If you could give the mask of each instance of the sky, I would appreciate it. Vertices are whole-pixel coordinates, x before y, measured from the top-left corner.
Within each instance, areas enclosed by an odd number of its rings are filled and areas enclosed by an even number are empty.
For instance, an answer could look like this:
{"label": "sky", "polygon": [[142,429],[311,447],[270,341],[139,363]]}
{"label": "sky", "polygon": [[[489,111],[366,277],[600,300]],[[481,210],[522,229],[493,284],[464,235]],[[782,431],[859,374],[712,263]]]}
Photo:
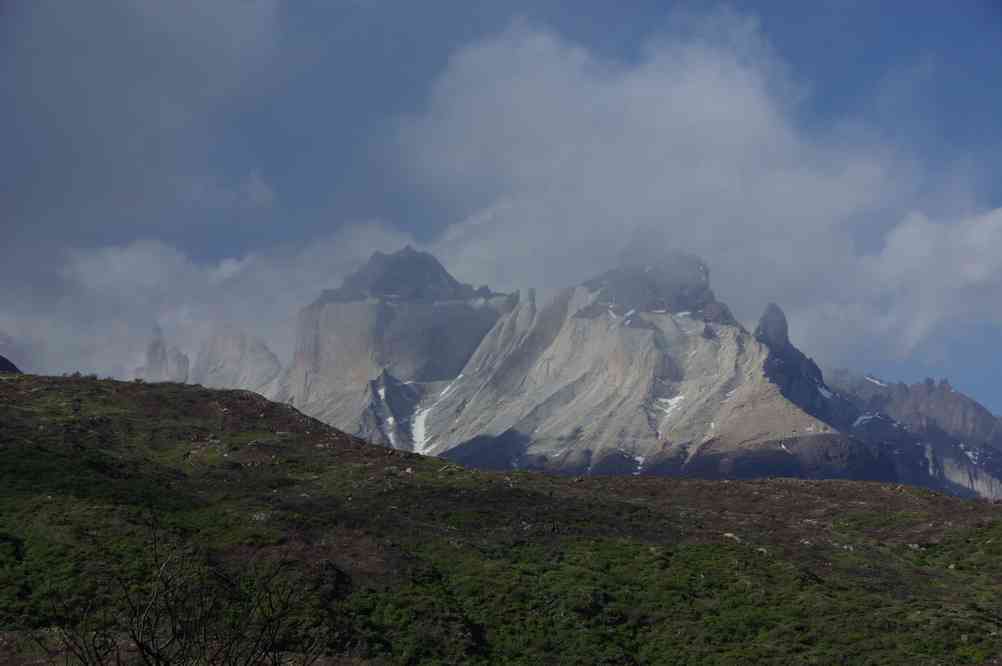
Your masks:
{"label": "sky", "polygon": [[823,364],[905,381],[940,376],[1002,414],[1002,205],[1002,5],[990,0],[949,3],[791,2],[696,3],[567,1],[197,0],[80,2],[0,2],[0,348],[30,371],[53,373],[78,370],[127,378],[140,363],[154,324],[191,355],[212,328],[226,322],[263,337],[284,360],[292,353],[296,312],[378,250],[390,251],[409,243],[435,253],[459,280],[503,290],[572,286],[611,266],[636,233],[653,234],[666,248],[694,252],[709,262],[714,291],[750,326],[771,300],[787,311],[794,343]]}

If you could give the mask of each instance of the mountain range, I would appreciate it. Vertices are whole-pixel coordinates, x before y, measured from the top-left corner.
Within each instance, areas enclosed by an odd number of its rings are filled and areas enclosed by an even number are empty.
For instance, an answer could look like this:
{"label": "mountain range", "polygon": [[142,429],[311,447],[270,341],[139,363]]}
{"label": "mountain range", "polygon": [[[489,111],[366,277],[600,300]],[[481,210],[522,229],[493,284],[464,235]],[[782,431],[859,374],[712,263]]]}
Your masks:
{"label": "mountain range", "polygon": [[636,244],[622,253],[618,266],[541,301],[534,290],[505,294],[459,282],[430,254],[407,247],[393,254],[377,253],[337,289],[326,291],[299,313],[293,358],[285,368],[263,341],[241,331],[223,330],[204,342],[193,365],[156,330],[140,375],[148,381],[171,381],[253,390],[371,442],[489,469],[526,469],[573,475],[693,476],[707,478],[801,477],[898,481],[970,496],[1002,498],[1002,424],[988,410],[944,383],[896,384],[843,371],[827,373],[790,341],[786,316],[778,305],[769,303],[753,332],[744,328],[710,288],[710,268],[698,257]]}

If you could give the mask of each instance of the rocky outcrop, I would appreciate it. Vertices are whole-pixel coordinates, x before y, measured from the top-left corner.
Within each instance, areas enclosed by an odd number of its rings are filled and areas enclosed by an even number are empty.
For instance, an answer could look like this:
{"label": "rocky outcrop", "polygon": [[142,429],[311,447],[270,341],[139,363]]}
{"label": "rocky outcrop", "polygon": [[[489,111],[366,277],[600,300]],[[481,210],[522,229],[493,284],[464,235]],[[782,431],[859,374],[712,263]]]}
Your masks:
{"label": "rocky outcrop", "polygon": [[15,374],[20,374],[20,370],[10,361],[6,358],[0,355],[0,373]]}
{"label": "rocky outcrop", "polygon": [[307,413],[352,432],[363,432],[362,417],[368,411],[367,386],[384,372],[402,382],[434,382],[455,377],[496,321],[517,303],[517,295],[496,294],[485,287],[477,288],[456,281],[432,255],[407,248],[392,254],[377,253],[357,272],[347,277],[340,288],[326,292],[299,314],[295,351],[290,368],[282,378],[276,396]]}
{"label": "rocky outcrop", "polygon": [[384,370],[377,378],[368,382],[361,395],[364,406],[357,431],[359,436],[371,442],[393,448],[399,448],[413,440],[412,423],[412,416],[423,394],[423,387],[413,382],[402,382]]}
{"label": "rocky outcrop", "polygon": [[938,381],[930,379],[910,385],[882,381],[874,377],[853,375],[844,370],[834,373],[834,379],[845,392],[853,396],[862,410],[884,413],[911,429],[920,432],[941,433],[976,446],[988,446],[1002,450],[1002,421],[978,402],[953,388],[945,378]]}
{"label": "rocky outcrop", "polygon": [[153,330],[153,335],[152,339],[147,347],[143,375],[147,381],[156,382],[166,381],[168,374],[168,362],[167,345],[161,328],[157,325]]}
{"label": "rocky outcrop", "polygon": [[887,382],[875,377],[838,370],[830,373],[830,381],[840,397],[851,404],[856,413],[847,430],[864,440],[880,443],[893,453],[903,480],[942,489],[952,493],[1002,499],[1002,437],[997,417],[973,399],[953,389],[945,379],[937,382],[930,379],[911,385]]}
{"label": "rocky outcrop", "polygon": [[189,378],[190,362],[188,356],[176,347],[172,347],[168,350],[167,359],[167,381],[182,383],[186,383]]}
{"label": "rocky outcrop", "polygon": [[275,384],[282,371],[282,365],[277,357],[262,340],[235,329],[223,328],[213,334],[201,345],[189,378],[190,382],[212,388],[239,388],[254,391],[270,397],[276,391]]}
{"label": "rocky outcrop", "polygon": [[136,377],[152,382],[175,382],[184,383],[188,381],[189,371],[189,358],[182,351],[175,347],[168,348],[166,341],[161,328],[157,325],[153,330],[153,337],[147,348],[145,359],[145,365],[135,370]]}
{"label": "rocky outcrop", "polygon": [[761,317],[755,331],[755,338],[766,345],[777,354],[787,354],[792,346],[789,341],[788,324],[785,314],[779,306],[774,303],[769,303]]}

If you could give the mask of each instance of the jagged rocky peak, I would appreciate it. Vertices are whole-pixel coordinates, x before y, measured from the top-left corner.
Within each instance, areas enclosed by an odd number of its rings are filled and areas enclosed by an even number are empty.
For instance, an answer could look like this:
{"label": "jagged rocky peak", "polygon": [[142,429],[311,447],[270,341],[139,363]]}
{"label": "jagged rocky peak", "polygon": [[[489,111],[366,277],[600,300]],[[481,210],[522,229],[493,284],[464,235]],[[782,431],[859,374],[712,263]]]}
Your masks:
{"label": "jagged rocky peak", "polygon": [[936,381],[930,378],[910,385],[899,382],[885,382],[871,375],[860,375],[843,369],[833,372],[833,384],[852,398],[861,410],[872,413],[883,413],[917,432],[924,434],[927,439],[934,439],[939,435],[946,435],[969,445],[989,446],[1002,452],[1002,421],[983,405],[952,387],[946,379]]}
{"label": "jagged rocky peak", "polygon": [[281,363],[264,340],[229,326],[223,326],[216,329],[210,337],[203,341],[191,373],[191,381],[211,388],[242,388],[263,393],[269,391],[269,384],[278,377],[282,369]]}
{"label": "jagged rocky peak", "polygon": [[152,339],[149,344],[146,351],[145,378],[149,381],[164,381],[167,376],[167,368],[168,362],[167,347],[162,329],[158,326],[154,326],[152,334]]}
{"label": "jagged rocky peak", "polygon": [[0,355],[0,373],[16,374],[20,374],[20,370],[10,361],[6,358]]}
{"label": "jagged rocky peak", "polygon": [[167,358],[167,381],[182,383],[186,383],[189,377],[190,363],[189,357],[177,347],[172,347],[168,349]]}
{"label": "jagged rocky peak", "polygon": [[622,252],[618,266],[584,283],[584,287],[598,293],[591,309],[596,312],[581,312],[582,316],[597,315],[602,308],[608,306],[626,311],[675,313],[688,312],[694,317],[717,323],[728,324],[736,323],[727,306],[717,300],[710,286],[709,269],[705,262],[695,255],[652,247],[645,247],[634,243]]}
{"label": "jagged rocky peak", "polygon": [[162,330],[158,325],[153,328],[152,339],[147,348],[144,366],[136,370],[136,376],[155,383],[164,381],[185,383],[188,379],[190,362],[188,356],[176,347],[168,347]]}
{"label": "jagged rocky peak", "polygon": [[415,250],[409,245],[391,254],[376,251],[361,269],[345,278],[341,287],[325,291],[320,300],[324,302],[348,302],[364,300],[369,298],[420,302],[450,300],[461,300],[479,296],[489,297],[493,294],[485,287],[476,290],[470,285],[461,283],[452,276],[432,254]]}
{"label": "jagged rocky peak", "polygon": [[777,352],[783,351],[790,345],[787,319],[784,312],[777,304],[770,302],[761,316],[755,331],[755,338]]}

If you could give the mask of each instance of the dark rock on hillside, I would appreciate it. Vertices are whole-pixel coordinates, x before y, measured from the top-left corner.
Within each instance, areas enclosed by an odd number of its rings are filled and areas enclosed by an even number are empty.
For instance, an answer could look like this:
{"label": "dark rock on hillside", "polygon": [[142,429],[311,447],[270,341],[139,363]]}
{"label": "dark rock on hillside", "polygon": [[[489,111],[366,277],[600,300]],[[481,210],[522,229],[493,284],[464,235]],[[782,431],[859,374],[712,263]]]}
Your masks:
{"label": "dark rock on hillside", "polygon": [[16,374],[20,374],[20,370],[10,361],[6,358],[0,355],[0,373]]}

